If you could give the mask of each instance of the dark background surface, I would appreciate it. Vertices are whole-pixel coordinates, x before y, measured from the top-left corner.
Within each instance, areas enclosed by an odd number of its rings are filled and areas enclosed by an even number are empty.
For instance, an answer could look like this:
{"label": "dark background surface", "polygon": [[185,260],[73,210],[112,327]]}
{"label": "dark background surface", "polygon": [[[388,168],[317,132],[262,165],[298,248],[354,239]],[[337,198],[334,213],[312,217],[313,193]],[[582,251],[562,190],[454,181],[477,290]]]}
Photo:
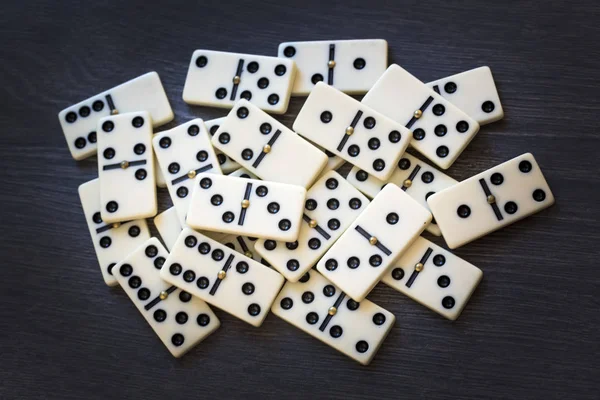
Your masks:
{"label": "dark background surface", "polygon": [[[598,132],[600,65],[600,6],[598,2],[538,3],[530,1],[463,2],[369,1],[328,5],[322,1],[303,1],[296,6],[273,1],[192,5],[190,0],[154,6],[147,2],[83,3],[67,0],[58,2],[5,1],[0,18],[0,110],[1,222],[0,258],[4,267],[0,283],[0,398],[106,399],[111,398],[267,398],[386,398],[469,399],[482,398],[595,399],[599,398],[598,352],[599,306],[598,155],[600,148]],[[200,48],[274,55],[281,40],[384,38],[389,42],[390,58],[426,82],[485,64],[492,68],[505,110],[505,120],[484,127],[448,173],[459,181],[529,150],[535,154],[558,201],[554,207],[457,250],[457,254],[484,270],[484,278],[460,318],[452,323],[385,286],[378,286],[369,298],[397,315],[397,324],[369,367],[363,367],[271,314],[259,330],[217,309],[223,327],[180,360],[173,359],[122,291],[103,284],[78,198],[77,186],[97,176],[95,157],[79,163],[71,159],[56,116],[61,109],[153,69],[159,72],[177,118],[167,128],[196,117],[211,118],[224,115],[226,111],[185,105],[180,99],[191,52]],[[290,127],[304,100],[296,97],[282,120]],[[161,192],[163,210],[168,203],[166,190]]]}

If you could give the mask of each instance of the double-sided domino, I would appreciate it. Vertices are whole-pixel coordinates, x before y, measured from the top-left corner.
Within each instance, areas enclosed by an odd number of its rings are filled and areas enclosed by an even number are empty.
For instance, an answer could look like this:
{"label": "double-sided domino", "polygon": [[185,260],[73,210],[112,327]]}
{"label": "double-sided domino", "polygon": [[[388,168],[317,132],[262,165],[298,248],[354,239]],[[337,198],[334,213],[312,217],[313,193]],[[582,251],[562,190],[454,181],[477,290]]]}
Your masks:
{"label": "double-sided domino", "polygon": [[335,171],[330,171],[319,179],[307,192],[303,216],[298,239],[292,242],[287,242],[260,239],[256,244],[256,251],[262,256],[289,281],[296,282],[318,261],[341,235],[350,224],[356,219],[369,203],[368,199],[364,196]]}
{"label": "double-sided domino", "polygon": [[287,109],[296,72],[294,61],[273,57],[205,50],[196,50],[192,56],[183,90],[183,100],[190,104],[227,108],[231,108],[238,100],[243,99],[250,101],[261,109],[276,114],[284,114]]}
{"label": "double-sided domino", "polygon": [[246,236],[293,242],[298,237],[306,192],[303,187],[273,182],[203,173],[197,176],[187,218],[187,224],[194,229],[236,234]]}
{"label": "double-sided domino", "polygon": [[327,163],[327,157],[324,153],[251,103],[246,100],[239,100],[220,126],[212,140],[213,146],[232,158],[245,168],[265,180],[309,187],[320,173]]}
{"label": "double-sided domino", "polygon": [[154,126],[159,126],[173,120],[173,113],[158,74],[154,72],[150,72],[115,87],[67,108],[61,111],[58,115],[59,120],[72,157],[77,160],[85,159],[97,152],[97,124],[99,119],[113,114],[140,111],[149,111]]}
{"label": "double-sided domino", "polygon": [[293,129],[301,135],[380,179],[385,180],[392,174],[396,163],[409,144],[411,136],[410,131],[398,123],[330,86],[320,82],[314,88],[299,113],[293,125]]}
{"label": "double-sided domino", "polygon": [[194,181],[197,174],[204,172],[216,174],[222,174],[217,157],[211,144],[209,133],[202,119],[198,118],[156,135],[153,140],[153,147],[166,181],[169,193],[179,217],[181,226],[185,224]]}
{"label": "double-sided domino", "polygon": [[114,267],[114,276],[125,292],[173,356],[180,357],[216,330],[220,325],[220,321],[207,304],[203,301],[167,283],[160,278],[160,272],[169,254],[156,238],[151,238]]}
{"label": "double-sided domino", "polygon": [[101,217],[100,188],[99,179],[94,179],[79,186],[78,192],[89,231],[93,242],[96,255],[104,281],[109,286],[117,285],[112,268],[128,254],[150,238],[150,233],[146,221],[143,219],[113,224],[106,224]]}
{"label": "double-sided domino", "polygon": [[387,42],[382,39],[368,39],[364,40],[345,40],[290,42],[280,43],[277,56],[295,61],[297,69],[297,73],[291,95],[307,95],[318,82],[323,82],[349,94],[365,94],[387,68]]}
{"label": "double-sided domino", "polygon": [[427,83],[426,85],[445,98],[476,121],[481,125],[488,124],[502,119],[504,115],[503,110],[493,77],[489,67],[485,66],[460,73]]}
{"label": "double-sided domino", "polygon": [[430,213],[396,185],[388,184],[374,199],[333,245],[318,263],[317,268],[324,276],[338,286],[355,301],[362,301],[382,277],[387,269],[393,262],[425,229],[430,222],[432,217]]}
{"label": "double-sided domino", "polygon": [[[428,209],[427,198],[439,191],[458,183],[457,181],[407,153],[404,153],[392,175],[387,181],[382,181],[374,177],[357,167],[353,167],[348,176],[348,181],[366,195],[371,198],[375,197],[384,186],[388,183],[392,183],[397,185],[419,203],[419,204]],[[426,230],[437,236],[441,236],[441,231],[433,219],[431,223]]]}
{"label": "double-sided domino", "polygon": [[418,151],[442,169],[449,168],[479,131],[479,125],[476,121],[433,90],[396,64],[392,64],[364,97],[361,102],[412,130],[412,138],[411,145]]}
{"label": "double-sided domino", "polygon": [[284,281],[283,277],[275,271],[239,253],[220,243],[190,229],[186,228],[181,233],[163,267],[160,274],[161,278],[168,282],[254,326],[260,326],[267,314]]}
{"label": "double-sided domino", "polygon": [[289,282],[285,284],[282,290],[272,306],[272,313],[358,362],[364,365],[368,365],[375,355],[394,324],[395,318],[393,314],[379,306],[365,299],[359,303],[350,298],[336,286],[314,270],[310,270],[296,283]]}
{"label": "double-sided domino", "polygon": [[400,257],[388,270],[382,279],[384,283],[450,320],[457,319],[482,278],[482,271],[478,268],[426,239],[419,237]]}
{"label": "double-sided domino", "polygon": [[526,153],[470,178],[431,196],[427,201],[448,246],[452,249],[456,248],[544,209],[554,204],[554,197],[537,163],[532,154]]}
{"label": "double-sided domino", "polygon": [[157,205],[154,163],[152,147],[152,122],[148,112],[135,112],[106,117],[98,120],[98,169],[100,184],[101,215],[103,220],[108,223],[113,223],[151,217],[157,214]]}

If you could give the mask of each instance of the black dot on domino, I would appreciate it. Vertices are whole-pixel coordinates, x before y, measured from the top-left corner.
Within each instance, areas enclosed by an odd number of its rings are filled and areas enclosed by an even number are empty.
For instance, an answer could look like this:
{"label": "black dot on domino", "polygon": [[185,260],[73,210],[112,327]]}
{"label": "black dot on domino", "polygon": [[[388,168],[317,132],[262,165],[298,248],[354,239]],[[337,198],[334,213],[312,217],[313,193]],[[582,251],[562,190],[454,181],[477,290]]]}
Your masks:
{"label": "black dot on domino", "polygon": [[434,179],[434,174],[428,171],[422,174],[421,177],[422,182],[427,184],[431,183]]}
{"label": "black dot on domino", "polygon": [[292,46],[287,46],[284,50],[284,52],[283,52],[286,57],[293,57],[296,53],[296,49]]}
{"label": "black dot on domino", "polygon": [[137,288],[139,288],[142,282],[141,280],[142,279],[137,276],[133,276],[129,278],[128,283],[129,287],[134,289]]}
{"label": "black dot on domino", "polygon": [[227,95],[227,90],[224,88],[219,88],[215,93],[216,98],[219,99],[224,99]]}
{"label": "black dot on domino", "polygon": [[298,270],[299,266],[299,264],[298,260],[294,259],[291,259],[287,261],[286,266],[287,269],[292,272]]}
{"label": "black dot on domino", "polygon": [[261,307],[257,304],[255,303],[253,303],[249,305],[248,310],[249,315],[254,316],[255,316],[259,315],[261,311]]}
{"label": "black dot on domino", "polygon": [[404,275],[405,274],[403,269],[401,268],[394,268],[391,273],[393,279],[395,280],[399,280],[403,279]]}
{"label": "black dot on domino", "polygon": [[196,320],[198,325],[203,327],[206,326],[210,323],[210,317],[206,314],[203,313],[198,315],[197,320]]}
{"label": "black dot on domino", "polygon": [[118,203],[114,201],[109,201],[106,206],[106,209],[109,213],[113,213],[117,211],[118,209]]}
{"label": "black dot on domino", "polygon": [[166,148],[170,147],[171,143],[171,139],[168,137],[162,137],[159,142],[159,146],[162,148]]}
{"label": "black dot on domino", "polygon": [[306,317],[306,321],[310,324],[313,325],[317,323],[319,319],[319,316],[314,312],[309,312]]}
{"label": "black dot on domino", "polygon": [[265,135],[266,135],[270,134],[272,130],[272,126],[268,123],[262,123],[260,127],[260,132]]}
{"label": "black dot on domino", "polygon": [[438,286],[442,288],[445,288],[449,286],[451,281],[449,277],[445,275],[443,275],[439,277],[437,281]]}
{"label": "black dot on domino", "polygon": [[340,326],[336,325],[335,325],[330,328],[330,335],[334,338],[338,338],[343,335],[343,330]]}
{"label": "black dot on domino", "polygon": [[250,295],[254,293],[255,288],[253,284],[249,282],[247,282],[242,285],[242,293],[244,293],[246,295]]}
{"label": "black dot on domino", "polygon": [[203,56],[199,56],[196,60],[195,63],[198,68],[202,68],[206,66],[208,62],[207,57],[202,55]]}
{"label": "black dot on domino", "polygon": [[354,144],[348,147],[348,153],[351,157],[355,157],[359,155],[360,153],[360,147],[357,145]]}
{"label": "black dot on domino", "polygon": [[414,139],[419,141],[424,139],[425,137],[425,132],[423,129],[419,128],[418,128],[413,131],[413,137]]}
{"label": "black dot on domino", "polygon": [[355,347],[358,352],[360,353],[364,353],[369,350],[369,346],[367,342],[363,340],[361,340],[357,342]]}
{"label": "black dot on domino", "polygon": [[276,66],[274,71],[277,76],[282,76],[286,74],[287,70],[287,69],[284,65],[280,64]]}
{"label": "black dot on domino", "polygon": [[268,78],[264,77],[263,77],[258,80],[257,85],[260,89],[264,89],[268,87],[270,82],[269,82]]}
{"label": "black dot on domino", "polygon": [[255,61],[251,62],[250,62],[247,67],[247,71],[251,73],[256,73],[259,69],[259,64]]}
{"label": "black dot on domino", "polygon": [[456,92],[457,88],[457,87],[456,83],[452,82],[449,82],[444,85],[444,89],[447,93],[451,94]]}
{"label": "black dot on domino", "polygon": [[491,113],[495,108],[495,106],[493,102],[491,101],[485,101],[482,105],[481,107],[483,111],[487,113]]}
{"label": "black dot on domino", "polygon": [[367,180],[368,178],[368,173],[362,170],[358,170],[356,174],[356,179],[361,182],[363,182]]}
{"label": "black dot on domino", "polygon": [[173,335],[171,341],[174,346],[178,347],[182,345],[184,345],[183,344],[185,340],[183,335],[178,333]]}
{"label": "black dot on domino", "polygon": [[145,169],[140,169],[135,172],[135,176],[137,180],[143,180],[147,177],[147,173]]}
{"label": "black dot on domino", "polygon": [[215,249],[211,254],[212,259],[215,261],[219,261],[223,260],[224,256],[224,252],[220,249]]}
{"label": "black dot on domino", "polygon": [[381,265],[382,261],[382,257],[378,255],[374,255],[369,258],[369,264],[373,267],[377,267]]}
{"label": "black dot on domino", "polygon": [[187,188],[182,186],[183,187],[178,188],[176,192],[177,196],[180,198],[185,198],[188,194],[188,190]]}
{"label": "black dot on domino", "polygon": [[466,205],[462,205],[458,207],[457,212],[458,216],[461,218],[465,218],[469,217],[471,213],[471,208]]}
{"label": "black dot on domino", "polygon": [[323,111],[320,116],[320,120],[324,123],[328,123],[332,121],[332,113],[329,111]]}
{"label": "black dot on domino", "polygon": [[146,288],[142,288],[138,290],[137,295],[138,299],[143,300],[141,301],[147,300],[150,296],[150,291]]}
{"label": "black dot on domino", "polygon": [[347,308],[351,311],[354,311],[358,309],[360,305],[361,304],[357,302],[352,299],[349,299],[346,304]]}
{"label": "black dot on domino", "polygon": [[311,291],[307,291],[303,293],[301,297],[304,304],[310,304],[314,299],[314,295]]}
{"label": "black dot on domino", "polygon": [[319,82],[323,81],[324,79],[323,75],[316,73],[318,74],[314,74],[311,78],[311,82],[316,85]]}
{"label": "black dot on domino", "polygon": [[362,70],[366,65],[366,61],[362,58],[358,57],[360,58],[356,58],[353,63],[354,68],[358,70]]}
{"label": "black dot on domino", "polygon": [[188,316],[187,313],[183,312],[178,312],[175,318],[177,323],[181,324],[185,324],[188,320]]}
{"label": "black dot on domino", "polygon": [[74,144],[76,148],[81,149],[85,147],[87,143],[85,138],[81,137],[79,137],[75,140]]}
{"label": "black dot on domino", "polygon": [[454,298],[450,296],[447,296],[442,299],[442,306],[447,309],[450,309],[454,307],[455,303],[455,302]]}
{"label": "black dot on domino", "polygon": [[166,320],[167,315],[165,311],[161,309],[157,309],[153,314],[154,319],[158,322],[162,322]]}
{"label": "black dot on domino", "polygon": [[291,227],[291,221],[287,219],[281,219],[278,224],[279,228],[283,231],[288,231]]}
{"label": "black dot on domino", "polygon": [[374,324],[379,326],[384,324],[386,322],[386,318],[384,314],[380,313],[376,313],[373,317],[372,320]]}
{"label": "black dot on domino", "polygon": [[325,264],[325,268],[329,271],[333,271],[337,269],[338,265],[337,261],[334,259],[328,259]]}
{"label": "black dot on domino", "polygon": [[284,297],[280,302],[280,305],[282,309],[287,310],[291,309],[293,306],[293,300],[288,297]]}
{"label": "black dot on domino", "polygon": [[145,121],[144,120],[142,117],[138,116],[136,117],[134,117],[132,121],[132,126],[136,128],[139,128],[143,126]]}

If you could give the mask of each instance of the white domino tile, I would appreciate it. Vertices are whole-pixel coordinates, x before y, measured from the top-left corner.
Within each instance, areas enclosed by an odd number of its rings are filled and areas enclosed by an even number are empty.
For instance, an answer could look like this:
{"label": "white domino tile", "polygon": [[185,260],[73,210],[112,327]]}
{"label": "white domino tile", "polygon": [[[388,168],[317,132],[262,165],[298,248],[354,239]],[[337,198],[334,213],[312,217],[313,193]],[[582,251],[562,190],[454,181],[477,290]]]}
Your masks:
{"label": "white domino tile", "polygon": [[401,124],[396,122],[389,118],[334,88],[323,83],[318,83],[310,94],[299,113],[293,125],[294,130],[307,139],[321,146],[332,153],[357,166],[380,179],[387,179],[393,173],[396,163],[407,147],[411,139],[411,132]]}
{"label": "white domino tile", "polygon": [[233,108],[214,135],[212,142],[215,147],[235,160],[241,165],[264,180],[286,183],[307,187],[311,185],[321,172],[328,162],[328,157],[320,150],[302,138],[275,119],[246,100],[240,100]]}
{"label": "white domino tile", "polygon": [[362,301],[379,281],[387,269],[402,252],[409,247],[424,230],[431,221],[431,213],[424,208],[397,186],[389,183],[374,199],[333,245],[317,264],[317,270],[339,287],[355,301]]}
{"label": "white domino tile", "polygon": [[499,120],[503,118],[504,114],[496,86],[490,68],[485,66],[460,73],[427,83],[427,86],[434,90],[479,123],[481,125],[488,124]]}
{"label": "white domino tile", "polygon": [[279,292],[284,282],[284,278],[277,272],[235,251],[228,247],[201,234],[186,228],[182,232],[165,263],[161,271],[161,278],[168,282],[254,326],[260,326],[266,317],[275,298]]}
{"label": "white domino tile", "polygon": [[456,248],[544,209],[554,204],[554,197],[546,181],[538,164],[532,154],[526,153],[463,181],[428,198],[428,203],[448,245],[452,249]]}
{"label": "white domino tile", "polygon": [[199,173],[205,172],[216,174],[222,174],[217,157],[211,143],[211,137],[202,119],[197,118],[157,135],[153,139],[153,147],[161,169],[166,179],[167,187],[173,204],[178,213],[181,226],[185,224],[195,176]]}
{"label": "white domino tile", "polygon": [[386,40],[381,39],[365,39],[359,40],[304,41],[280,43],[278,50],[278,56],[295,62],[298,70],[291,95],[308,95],[317,82],[323,82],[349,94],[363,94],[367,92],[386,69],[388,48]]}
{"label": "white domino tile", "polygon": [[235,177],[202,173],[198,175],[194,184],[194,189],[186,222],[193,229],[227,233],[260,238],[287,241],[295,241],[299,234],[300,226],[304,205],[306,190],[300,186]]}
{"label": "white domino tile", "polygon": [[100,184],[101,215],[103,220],[108,223],[122,222],[134,219],[147,218],[155,216],[157,212],[156,183],[155,179],[154,160],[152,148],[152,122],[148,112],[136,112],[115,115],[103,118],[98,121],[98,168]]}
{"label": "white domino tile", "polygon": [[163,343],[174,357],[180,357],[191,349],[220,327],[220,321],[207,304],[203,301],[169,284],[160,278],[160,271],[169,253],[156,238],[151,238],[129,255],[120,263],[114,267],[114,274],[119,284]]}
{"label": "white domino tile", "polygon": [[287,110],[296,71],[294,61],[273,57],[245,54],[206,50],[196,50],[192,55],[183,91],[183,98],[185,102],[190,104],[226,108],[231,108],[239,99],[247,99],[263,110],[276,114],[284,114]]}
{"label": "white domino tile", "polygon": [[273,304],[272,312],[279,317],[363,365],[368,365],[376,354],[395,322],[395,315],[366,299],[359,303],[351,299],[331,282],[314,270],[310,270],[297,283],[287,282]]}
{"label": "white domino tile", "polygon": [[479,131],[479,125],[476,121],[398,65],[392,64],[364,97],[361,102],[412,130],[411,146],[421,153],[439,167],[447,170],[456,160]]}
{"label": "white domino tile", "polygon": [[58,117],[70,151],[73,159],[80,160],[91,156],[97,152],[97,124],[99,119],[113,114],[140,111],[148,111],[152,118],[152,122],[155,127],[170,122],[174,116],[167,97],[157,72],[150,72],[80,102],[61,111]]}
{"label": "white domino tile", "polygon": [[448,319],[453,320],[457,319],[482,278],[482,271],[478,268],[428,240],[420,237],[412,244],[388,270],[382,279],[382,282]]}

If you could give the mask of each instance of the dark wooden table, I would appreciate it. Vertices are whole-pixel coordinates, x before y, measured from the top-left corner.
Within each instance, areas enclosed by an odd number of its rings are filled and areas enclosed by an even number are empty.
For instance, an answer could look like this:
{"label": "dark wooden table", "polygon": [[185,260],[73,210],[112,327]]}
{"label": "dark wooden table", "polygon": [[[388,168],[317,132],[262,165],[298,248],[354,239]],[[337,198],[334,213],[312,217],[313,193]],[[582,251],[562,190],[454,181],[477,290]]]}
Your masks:
{"label": "dark wooden table", "polygon": [[[0,17],[1,125],[1,217],[0,399],[47,399],[291,398],[562,399],[599,398],[599,258],[599,156],[600,7],[598,2],[537,3],[533,1],[460,2],[384,1],[341,2],[336,6],[309,0],[287,5],[280,1],[210,2],[172,1],[161,6],[147,1],[103,3],[68,0],[57,2],[10,1],[3,3]],[[77,194],[78,185],[97,176],[96,157],[78,163],[70,158],[56,115],[65,107],[150,70],[159,72],[177,117],[167,128],[196,117],[211,118],[224,115],[226,111],[185,105],[180,96],[192,50],[200,48],[275,55],[279,41],[384,37],[389,43],[391,58],[425,82],[485,64],[492,68],[506,113],[504,120],[485,127],[448,173],[461,180],[529,150],[535,154],[558,201],[554,207],[457,250],[457,254],[483,269],[485,277],[460,318],[452,323],[385,286],[378,286],[369,298],[397,315],[396,326],[369,367],[363,367],[271,314],[259,330],[217,310],[223,327],[182,359],[173,359],[120,289],[109,289],[102,281]],[[305,99],[295,98],[283,120],[289,127]],[[160,192],[162,210],[169,204],[166,191]]]}

